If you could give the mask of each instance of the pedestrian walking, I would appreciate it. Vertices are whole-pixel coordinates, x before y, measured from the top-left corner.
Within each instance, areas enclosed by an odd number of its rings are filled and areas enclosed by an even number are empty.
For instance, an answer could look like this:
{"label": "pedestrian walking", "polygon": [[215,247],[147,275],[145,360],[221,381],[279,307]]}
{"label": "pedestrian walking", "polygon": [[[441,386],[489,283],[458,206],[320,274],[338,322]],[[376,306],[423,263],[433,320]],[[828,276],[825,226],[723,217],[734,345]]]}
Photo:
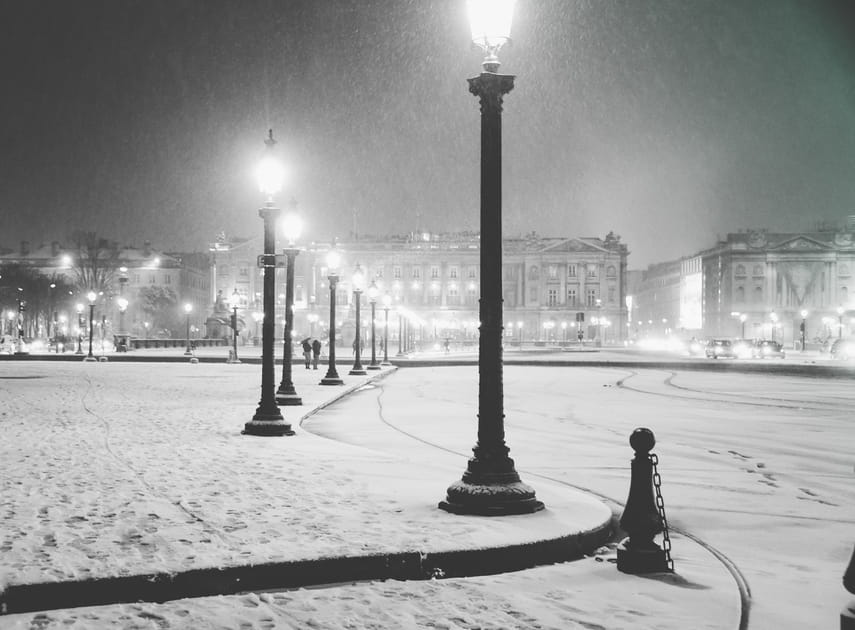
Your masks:
{"label": "pedestrian walking", "polygon": [[312,342],[311,346],[313,361],[313,369],[318,370],[318,362],[320,357],[322,346],[321,342],[316,337]]}
{"label": "pedestrian walking", "polygon": [[313,349],[309,338],[305,338],[301,343],[305,366],[305,369],[310,369],[310,362]]}

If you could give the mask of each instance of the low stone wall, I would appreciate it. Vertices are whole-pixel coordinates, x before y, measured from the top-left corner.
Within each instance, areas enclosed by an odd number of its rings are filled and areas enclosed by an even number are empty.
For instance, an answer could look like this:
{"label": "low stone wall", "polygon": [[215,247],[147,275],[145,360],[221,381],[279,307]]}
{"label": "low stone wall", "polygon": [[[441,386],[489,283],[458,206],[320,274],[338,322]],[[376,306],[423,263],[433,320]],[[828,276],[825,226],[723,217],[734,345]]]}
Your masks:
{"label": "low stone wall", "polygon": [[[186,339],[129,339],[130,349],[168,348],[186,348],[188,344]],[[229,341],[225,339],[219,338],[217,339],[195,339],[191,340],[192,345],[196,348],[202,347],[229,346]]]}

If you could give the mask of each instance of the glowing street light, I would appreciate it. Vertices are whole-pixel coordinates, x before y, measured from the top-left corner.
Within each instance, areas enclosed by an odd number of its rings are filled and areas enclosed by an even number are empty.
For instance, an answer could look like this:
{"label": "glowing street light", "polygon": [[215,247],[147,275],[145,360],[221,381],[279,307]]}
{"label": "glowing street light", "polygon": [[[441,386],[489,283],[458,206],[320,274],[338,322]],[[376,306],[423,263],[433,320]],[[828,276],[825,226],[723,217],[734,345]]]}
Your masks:
{"label": "glowing street light", "polygon": [[481,115],[480,278],[481,296],[479,307],[480,323],[478,415],[477,442],[462,478],[447,489],[446,498],[439,505],[440,509],[460,514],[498,515],[530,513],[543,509],[545,505],[536,499],[534,490],[521,481],[505,443],[503,398],[502,325],[502,231],[501,118],[503,97],[514,87],[514,76],[497,74],[499,66],[498,51],[509,39],[514,0],[469,0],[468,5],[473,41],[486,52],[481,74],[469,80],[469,91],[479,98]]}
{"label": "glowing street light", "polygon": [[259,189],[267,198],[265,206],[258,211],[263,221],[264,246],[262,259],[263,269],[263,304],[264,318],[262,322],[262,362],[261,395],[258,407],[251,420],[245,424],[243,433],[248,435],[265,436],[283,436],[295,434],[290,425],[284,419],[276,403],[275,396],[275,380],[273,348],[274,341],[275,309],[275,227],[281,213],[274,203],[274,195],[282,189],[284,177],[284,169],[277,159],[274,153],[275,140],[271,129],[265,143],[267,150],[258,167],[257,174]]}
{"label": "glowing street light", "polygon": [[351,375],[366,375],[367,373],[363,367],[361,361],[361,332],[360,311],[361,295],[363,291],[364,279],[364,275],[358,263],[352,277],[352,283],[355,307],[355,318],[354,363],[349,373]]}
{"label": "glowing street light", "polygon": [[302,232],[302,219],[296,208],[297,202],[292,200],[288,209],[282,218],[282,232],[289,245],[283,250],[286,260],[286,276],[285,317],[283,339],[283,361],[282,378],[276,394],[276,404],[290,406],[302,405],[302,400],[297,394],[292,380],[293,332],[293,313],[295,270],[295,260],[300,251],[295,245]]}
{"label": "glowing street light", "polygon": [[381,365],[387,366],[390,365],[388,357],[388,346],[389,312],[392,301],[392,297],[387,292],[383,298],[383,308],[385,317],[384,326],[384,343],[383,347],[384,351],[384,356]]}
{"label": "glowing street light", "polygon": [[338,271],[341,261],[341,257],[338,251],[333,247],[327,255],[326,259],[330,297],[329,329],[328,338],[329,347],[328,356],[328,369],[326,375],[320,382],[321,385],[342,385],[343,381],[339,376],[336,369],[335,344],[336,340],[336,290],[339,279]]}
{"label": "glowing street light", "polygon": [[379,289],[373,279],[367,291],[371,310],[371,360],[367,368],[369,370],[380,370],[381,368],[376,358],[376,335],[375,312],[377,298],[379,294]]}
{"label": "glowing street light", "polygon": [[192,303],[185,303],[183,308],[186,316],[186,331],[187,345],[183,356],[192,356],[193,354],[191,346],[190,333],[190,315],[193,309]]}
{"label": "glowing street light", "polygon": [[96,302],[98,296],[94,291],[90,291],[87,295],[89,302],[90,311],[89,316],[89,341],[88,354],[83,360],[89,362],[98,360],[93,356],[93,326],[95,302]]}
{"label": "glowing street light", "polygon": [[838,317],[838,339],[842,338],[843,325],[843,321],[842,321],[845,310],[843,306],[838,306],[836,310]]}
{"label": "glowing street light", "polygon": [[231,319],[231,327],[233,331],[233,348],[227,361],[227,363],[240,363],[237,351],[237,343],[238,321],[237,314],[240,303],[240,296],[235,287],[228,299],[229,306],[232,310]]}

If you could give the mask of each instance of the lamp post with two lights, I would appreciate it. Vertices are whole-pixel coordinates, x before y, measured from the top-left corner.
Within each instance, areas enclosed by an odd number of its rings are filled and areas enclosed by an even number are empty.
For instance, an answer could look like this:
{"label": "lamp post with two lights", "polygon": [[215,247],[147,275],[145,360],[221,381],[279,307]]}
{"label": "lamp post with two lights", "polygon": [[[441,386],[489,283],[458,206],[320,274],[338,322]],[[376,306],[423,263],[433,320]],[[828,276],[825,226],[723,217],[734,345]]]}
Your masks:
{"label": "lamp post with two lights", "polygon": [[330,296],[330,304],[328,341],[329,345],[328,356],[328,369],[326,375],[320,382],[321,385],[342,385],[343,381],[337,372],[336,365],[335,349],[336,339],[336,290],[339,279],[338,270],[341,259],[339,252],[332,248],[326,258],[328,273],[328,277]]}
{"label": "lamp post with two lights", "polygon": [[363,291],[364,275],[358,262],[356,268],[352,276],[352,281],[355,309],[355,336],[353,345],[354,351],[354,363],[348,375],[366,375],[367,373],[361,362],[361,347],[362,343],[361,336],[361,325],[360,314],[361,296]]}
{"label": "lamp post with two lights", "polygon": [[387,293],[383,296],[384,322],[384,345],[383,343],[384,356],[381,365],[386,366],[390,365],[388,357],[388,339],[389,317],[389,312],[392,301],[391,296]]}
{"label": "lamp post with two lights", "polygon": [[293,337],[292,339],[295,271],[295,261],[299,251],[295,244],[302,231],[302,220],[296,209],[296,202],[292,201],[288,210],[283,217],[282,226],[282,232],[288,242],[288,246],[283,251],[286,261],[286,270],[285,319],[283,341],[283,361],[282,378],[276,394],[276,404],[290,406],[302,405],[302,399],[297,394],[292,379]]}
{"label": "lamp post with two lights", "polygon": [[89,300],[89,341],[88,354],[83,360],[88,362],[97,361],[93,354],[93,326],[95,303],[97,299],[97,295],[94,291],[90,291],[87,295],[87,299]]}
{"label": "lamp post with two lights", "polygon": [[371,360],[367,368],[369,370],[380,370],[382,366],[377,362],[376,351],[376,324],[375,320],[376,316],[375,312],[377,299],[379,293],[379,289],[373,279],[368,289],[368,295],[371,308]]}

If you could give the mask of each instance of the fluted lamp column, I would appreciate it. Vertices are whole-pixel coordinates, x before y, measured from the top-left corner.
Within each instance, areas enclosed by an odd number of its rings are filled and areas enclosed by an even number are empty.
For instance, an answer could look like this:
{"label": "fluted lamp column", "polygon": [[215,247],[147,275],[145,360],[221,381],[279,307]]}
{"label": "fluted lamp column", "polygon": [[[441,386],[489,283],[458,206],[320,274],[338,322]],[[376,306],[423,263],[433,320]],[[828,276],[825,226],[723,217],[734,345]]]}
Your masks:
{"label": "fluted lamp column", "polygon": [[93,327],[95,303],[97,299],[97,294],[93,291],[91,291],[86,295],[89,302],[89,335],[88,354],[83,360],[89,362],[97,361],[93,354]]}
{"label": "fluted lamp column", "polygon": [[267,436],[281,436],[294,435],[291,425],[284,420],[275,399],[275,382],[273,345],[274,339],[275,309],[275,228],[281,212],[274,204],[274,196],[281,190],[284,177],[284,169],[273,153],[276,142],[271,129],[268,138],[265,142],[267,149],[266,154],[259,165],[257,173],[260,191],[266,195],[267,201],[258,213],[264,224],[263,285],[262,356],[261,394],[257,409],[251,421],[245,424],[243,433],[248,435]]}
{"label": "fluted lamp column", "polygon": [[376,304],[379,293],[379,289],[373,279],[367,291],[371,308],[371,359],[367,369],[370,370],[378,370],[382,369],[377,360],[376,351]]}
{"label": "fluted lamp column", "polygon": [[348,375],[366,375],[367,373],[361,362],[361,329],[360,312],[361,296],[363,291],[364,279],[364,275],[358,263],[356,269],[353,274],[352,281],[355,309],[355,337],[353,346],[354,352],[354,363]]}
{"label": "fluted lamp column", "polygon": [[329,344],[328,355],[328,369],[324,378],[320,381],[320,385],[343,385],[343,381],[339,376],[336,367],[336,292],[339,279],[338,271],[341,258],[339,252],[332,248],[326,258],[328,273],[328,277],[330,296],[329,328],[328,339]]}
{"label": "fluted lamp column", "polygon": [[481,274],[478,427],[478,439],[461,480],[454,483],[447,489],[447,498],[438,505],[441,509],[457,514],[498,515],[531,513],[543,509],[545,505],[536,499],[534,490],[521,481],[505,443],[502,370],[502,241],[501,116],[503,97],[513,88],[514,76],[497,74],[499,63],[496,52],[508,41],[514,4],[514,0],[468,0],[473,39],[486,53],[482,74],[469,80],[470,92],[479,98],[481,107],[481,184],[480,217],[481,238],[480,259]]}
{"label": "fluted lamp column", "polygon": [[286,283],[285,306],[286,310],[283,340],[283,359],[282,378],[276,394],[276,403],[285,406],[297,406],[302,405],[302,400],[296,391],[292,379],[293,331],[293,311],[295,272],[294,268],[296,258],[300,251],[295,244],[302,231],[302,220],[296,209],[296,202],[292,201],[287,211],[282,218],[282,232],[289,245],[283,250],[286,260]]}
{"label": "fluted lamp column", "polygon": [[390,364],[388,356],[388,340],[389,318],[389,311],[391,306],[392,300],[391,296],[387,293],[383,296],[384,324],[384,341],[383,345],[384,355],[381,365],[384,366],[389,366]]}

